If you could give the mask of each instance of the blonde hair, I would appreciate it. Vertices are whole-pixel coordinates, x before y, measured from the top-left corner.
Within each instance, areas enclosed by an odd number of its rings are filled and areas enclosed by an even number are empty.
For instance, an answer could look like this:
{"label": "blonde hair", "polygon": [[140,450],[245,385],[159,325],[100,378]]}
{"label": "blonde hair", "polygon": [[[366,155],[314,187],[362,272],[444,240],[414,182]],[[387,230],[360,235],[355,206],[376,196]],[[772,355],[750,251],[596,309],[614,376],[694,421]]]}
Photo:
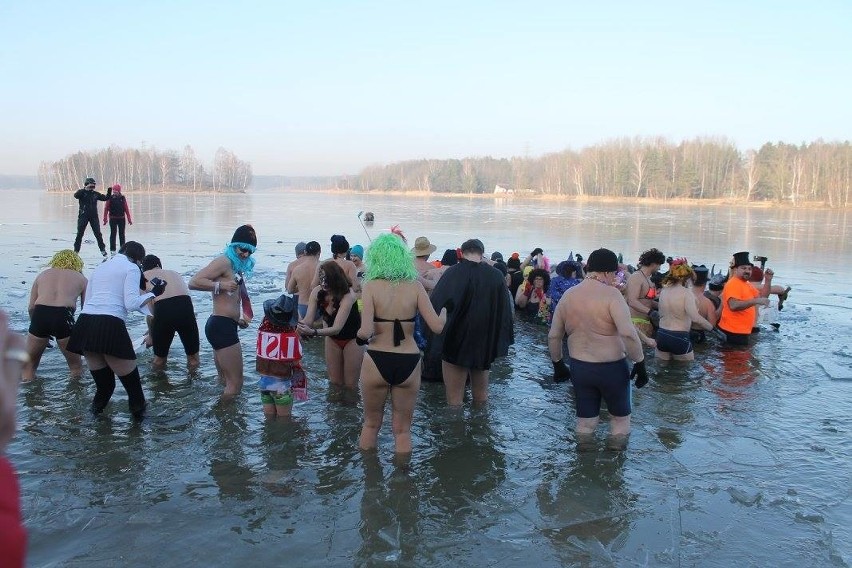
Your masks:
{"label": "blonde hair", "polygon": [[55,268],[73,270],[80,272],[82,272],[83,266],[83,262],[80,256],[74,251],[70,249],[65,249],[56,253],[48,263],[48,267]]}

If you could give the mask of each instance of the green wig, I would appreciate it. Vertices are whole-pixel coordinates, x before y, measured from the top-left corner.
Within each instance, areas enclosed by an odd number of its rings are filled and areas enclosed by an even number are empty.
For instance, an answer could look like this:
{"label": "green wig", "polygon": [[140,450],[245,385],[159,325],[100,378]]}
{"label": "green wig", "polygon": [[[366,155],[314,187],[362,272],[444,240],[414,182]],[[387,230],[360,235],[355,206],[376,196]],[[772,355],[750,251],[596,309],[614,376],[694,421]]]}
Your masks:
{"label": "green wig", "polygon": [[414,255],[396,234],[386,233],[375,238],[367,249],[364,260],[366,266],[365,281],[381,279],[397,282],[402,281],[412,281],[417,279],[418,273],[414,265]]}

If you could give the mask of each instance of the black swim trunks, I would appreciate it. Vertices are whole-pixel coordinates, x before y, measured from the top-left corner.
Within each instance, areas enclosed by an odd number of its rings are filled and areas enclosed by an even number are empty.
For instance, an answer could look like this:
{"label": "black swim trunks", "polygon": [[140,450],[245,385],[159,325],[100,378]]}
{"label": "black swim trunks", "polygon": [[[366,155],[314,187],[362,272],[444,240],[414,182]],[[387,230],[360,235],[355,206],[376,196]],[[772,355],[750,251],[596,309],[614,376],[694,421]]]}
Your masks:
{"label": "black swim trunks", "polygon": [[239,343],[239,339],[237,331],[238,327],[237,321],[225,316],[215,315],[211,315],[208,319],[205,328],[205,335],[214,350],[223,349]]}
{"label": "black swim trunks", "polygon": [[70,336],[74,323],[74,308],[59,306],[49,306],[36,304],[34,308],[28,332],[36,337],[47,339],[53,337],[58,340],[63,339]]}
{"label": "black swim trunks", "polygon": [[569,357],[569,364],[575,396],[576,416],[582,418],[594,418],[600,415],[601,400],[605,401],[610,415],[618,417],[630,416],[631,412],[630,372],[626,358],[612,362],[586,362]]}
{"label": "black swim trunks", "polygon": [[153,312],[154,316],[151,326],[151,338],[155,356],[163,358],[167,357],[175,332],[179,335],[186,354],[191,355],[198,353],[200,345],[198,327],[191,299],[187,294],[155,301]]}
{"label": "black swim trunks", "polygon": [[661,328],[656,333],[657,350],[675,355],[684,355],[693,351],[693,349],[690,332],[686,331],[672,331]]}

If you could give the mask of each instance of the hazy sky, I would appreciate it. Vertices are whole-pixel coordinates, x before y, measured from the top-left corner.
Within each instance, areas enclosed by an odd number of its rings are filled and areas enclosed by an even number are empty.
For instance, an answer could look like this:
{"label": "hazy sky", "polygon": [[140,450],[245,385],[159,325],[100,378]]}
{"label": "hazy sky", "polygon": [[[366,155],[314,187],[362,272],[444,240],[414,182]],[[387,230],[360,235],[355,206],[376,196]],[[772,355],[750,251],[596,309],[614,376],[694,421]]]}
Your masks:
{"label": "hazy sky", "polygon": [[189,143],[207,165],[220,145],[253,164],[254,174],[321,175],[356,173],[365,165],[409,159],[484,156],[539,155],[622,137],[661,135],[675,141],[701,136],[725,136],[744,149],[779,140],[793,143],[852,139],[852,3],[848,0],[667,2],[607,1],[501,2],[495,1],[361,2],[75,1],[5,0],[0,3],[0,105],[2,136],[0,174],[35,174],[39,162],[112,145],[180,150]]}

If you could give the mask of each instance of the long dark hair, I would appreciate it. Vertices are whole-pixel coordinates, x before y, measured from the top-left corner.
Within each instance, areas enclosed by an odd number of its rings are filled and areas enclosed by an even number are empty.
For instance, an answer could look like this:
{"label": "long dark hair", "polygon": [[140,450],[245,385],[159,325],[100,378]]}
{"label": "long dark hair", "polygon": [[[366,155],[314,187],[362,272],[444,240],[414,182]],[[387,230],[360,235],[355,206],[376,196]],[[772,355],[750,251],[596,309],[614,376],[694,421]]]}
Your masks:
{"label": "long dark hair", "polygon": [[326,292],[333,300],[335,305],[339,305],[339,303],[342,299],[350,290],[350,284],[342,268],[333,260],[327,260],[320,264],[319,270],[323,271],[325,276],[326,290],[321,290],[319,297],[325,298],[326,294],[321,293]]}

